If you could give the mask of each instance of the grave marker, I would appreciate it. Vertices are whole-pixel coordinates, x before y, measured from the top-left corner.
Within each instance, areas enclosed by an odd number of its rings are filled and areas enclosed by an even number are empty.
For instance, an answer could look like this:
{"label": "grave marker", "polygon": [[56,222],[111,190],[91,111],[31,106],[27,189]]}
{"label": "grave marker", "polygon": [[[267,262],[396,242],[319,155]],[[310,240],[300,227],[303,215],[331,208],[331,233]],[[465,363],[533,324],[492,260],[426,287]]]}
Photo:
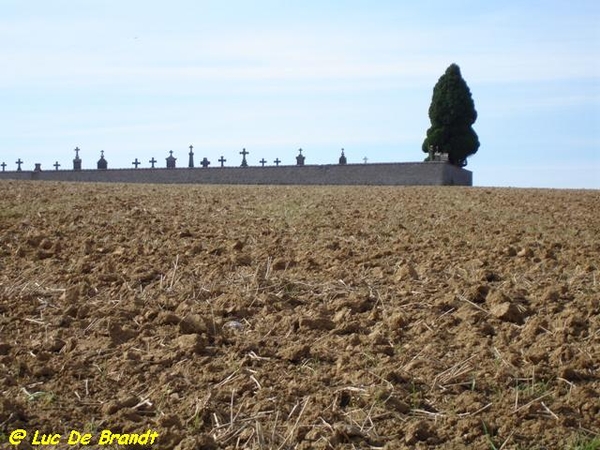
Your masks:
{"label": "grave marker", "polygon": [[274,163],[276,164],[277,168],[281,162],[278,157],[275,161],[274,159]]}
{"label": "grave marker", "polygon": [[21,166],[23,163],[23,162],[20,157],[16,162],[16,163],[18,167],[17,166],[17,171],[22,171]]}
{"label": "grave marker", "polygon": [[201,163],[201,164],[203,168],[207,168],[210,164],[210,161],[205,157],[204,157]]}
{"label": "grave marker", "polygon": [[364,164],[367,164],[368,158],[366,157],[363,158]]}
{"label": "grave marker", "polygon": [[193,155],[194,157],[193,149],[193,145],[190,145],[189,148],[190,149],[189,156],[189,160],[188,167],[190,168],[194,168],[194,162]]}
{"label": "grave marker", "polygon": [[241,167],[247,167],[248,165],[246,159],[246,155],[250,153],[244,148],[242,152],[239,153],[244,156],[241,164]]}
{"label": "grave marker", "polygon": [[176,168],[176,159],[177,158],[173,157],[173,152],[172,150],[168,153],[170,153],[170,156],[166,158],[167,167],[168,169],[172,169]]}
{"label": "grave marker", "polygon": [[262,167],[264,167],[267,161],[263,158],[259,161],[261,163]]}
{"label": "grave marker", "polygon": [[305,158],[306,157],[302,155],[302,150],[300,147],[299,151],[299,155],[297,156],[296,157],[297,165],[299,166],[303,166],[304,164]]}
{"label": "grave marker", "polygon": [[76,155],[75,159],[73,161],[73,170],[78,171],[80,171],[82,167],[82,161],[79,156],[79,152],[80,150],[77,146],[75,149]]}
{"label": "grave marker", "polygon": [[155,164],[157,161],[153,156],[152,159],[148,161],[151,165],[152,170],[153,169],[155,168]]}
{"label": "grave marker", "polygon": [[42,171],[41,167],[41,163],[35,163],[34,172],[40,172]]}
{"label": "grave marker", "polygon": [[137,157],[133,163],[132,161],[132,165],[136,166],[135,167],[135,169],[138,169],[138,166],[142,163],[138,161],[138,159]]}
{"label": "grave marker", "polygon": [[101,150],[101,155],[100,159],[97,163],[97,169],[100,170],[106,170],[107,168],[107,162],[104,157],[104,150]]}
{"label": "grave marker", "polygon": [[221,167],[224,167],[224,162],[228,161],[225,159],[224,158],[222,155],[218,161],[221,163]]}
{"label": "grave marker", "polygon": [[56,161],[54,165],[52,166],[54,166],[56,171],[58,171],[60,166],[62,165],[57,162],[59,161]]}
{"label": "grave marker", "polygon": [[1,165],[0,165],[2,168],[2,172],[5,172],[5,167],[8,165],[4,162],[3,161]]}
{"label": "grave marker", "polygon": [[347,160],[344,153],[344,149],[342,147],[341,155],[339,159],[339,163],[340,165],[344,165],[347,164]]}

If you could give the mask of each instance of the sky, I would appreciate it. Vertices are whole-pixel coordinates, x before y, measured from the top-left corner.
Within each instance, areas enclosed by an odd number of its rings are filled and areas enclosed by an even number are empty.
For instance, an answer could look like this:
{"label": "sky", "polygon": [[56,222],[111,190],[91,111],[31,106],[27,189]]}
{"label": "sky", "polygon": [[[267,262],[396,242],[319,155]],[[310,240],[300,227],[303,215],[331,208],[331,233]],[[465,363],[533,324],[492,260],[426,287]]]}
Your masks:
{"label": "sky", "polygon": [[220,155],[227,159],[226,165],[240,165],[242,148],[248,150],[248,163],[256,166],[261,158],[293,164],[301,147],[307,164],[336,164],[343,147],[349,163],[422,161],[426,155],[420,150],[429,123],[428,112],[434,85],[450,64],[458,64],[473,96],[478,118],[474,126],[482,146],[467,162],[476,186],[497,186],[600,189],[600,1],[506,0],[498,3],[479,0],[308,0],[300,1],[277,0],[143,0],[0,0],[0,161],[13,171],[19,157],[28,171],[38,162],[47,171],[58,161],[62,169],[71,168],[77,146],[85,168],[94,169],[103,149],[110,168],[129,168],[137,157],[145,168],[154,157],[163,167],[171,149],[179,167],[188,165],[189,145],[193,145],[196,166],[206,156],[215,166]]}

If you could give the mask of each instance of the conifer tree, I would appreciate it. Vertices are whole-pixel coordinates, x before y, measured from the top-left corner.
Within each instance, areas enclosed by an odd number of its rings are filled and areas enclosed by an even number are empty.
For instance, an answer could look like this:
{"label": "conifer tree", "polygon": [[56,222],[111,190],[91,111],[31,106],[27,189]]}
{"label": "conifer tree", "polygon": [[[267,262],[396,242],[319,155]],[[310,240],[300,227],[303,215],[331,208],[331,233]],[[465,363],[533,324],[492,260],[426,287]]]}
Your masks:
{"label": "conifer tree", "polygon": [[458,65],[452,64],[439,79],[433,90],[432,101],[429,110],[429,117],[432,125],[427,131],[427,135],[422,146],[422,150],[431,155],[431,151],[447,154],[449,162],[460,167],[467,166],[467,157],[476,153],[480,145],[478,137],[472,127],[477,118],[476,112],[470,90],[463,78]]}

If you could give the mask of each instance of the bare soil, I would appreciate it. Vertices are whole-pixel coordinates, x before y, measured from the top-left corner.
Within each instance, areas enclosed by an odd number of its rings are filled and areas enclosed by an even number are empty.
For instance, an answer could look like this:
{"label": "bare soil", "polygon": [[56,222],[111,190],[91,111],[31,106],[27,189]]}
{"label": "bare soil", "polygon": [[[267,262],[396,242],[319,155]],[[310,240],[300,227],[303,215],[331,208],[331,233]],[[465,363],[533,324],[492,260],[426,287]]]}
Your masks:
{"label": "bare soil", "polygon": [[[0,182],[0,444],[5,446],[13,429],[68,435],[69,431],[139,433],[152,429],[160,434],[153,448],[170,449],[407,449],[546,449],[573,448],[600,433],[600,192],[582,191],[437,187],[365,187],[175,186]],[[17,448],[33,448],[30,441]],[[126,448],[116,445],[92,448]]]}

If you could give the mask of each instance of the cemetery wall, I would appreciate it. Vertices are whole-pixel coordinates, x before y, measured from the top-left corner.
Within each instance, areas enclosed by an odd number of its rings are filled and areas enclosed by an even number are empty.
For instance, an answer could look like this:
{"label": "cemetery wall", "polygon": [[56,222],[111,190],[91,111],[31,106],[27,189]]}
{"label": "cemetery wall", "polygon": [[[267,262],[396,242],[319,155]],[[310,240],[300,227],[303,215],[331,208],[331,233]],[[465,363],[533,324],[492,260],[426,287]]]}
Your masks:
{"label": "cemetery wall", "polygon": [[84,170],[79,171],[63,170],[8,172],[0,172],[0,179],[95,182],[150,183],[234,184],[315,185],[457,185],[472,186],[472,172],[444,162],[415,162],[413,163],[381,163],[334,165],[275,166],[259,167],[255,166],[247,167],[180,168]]}

